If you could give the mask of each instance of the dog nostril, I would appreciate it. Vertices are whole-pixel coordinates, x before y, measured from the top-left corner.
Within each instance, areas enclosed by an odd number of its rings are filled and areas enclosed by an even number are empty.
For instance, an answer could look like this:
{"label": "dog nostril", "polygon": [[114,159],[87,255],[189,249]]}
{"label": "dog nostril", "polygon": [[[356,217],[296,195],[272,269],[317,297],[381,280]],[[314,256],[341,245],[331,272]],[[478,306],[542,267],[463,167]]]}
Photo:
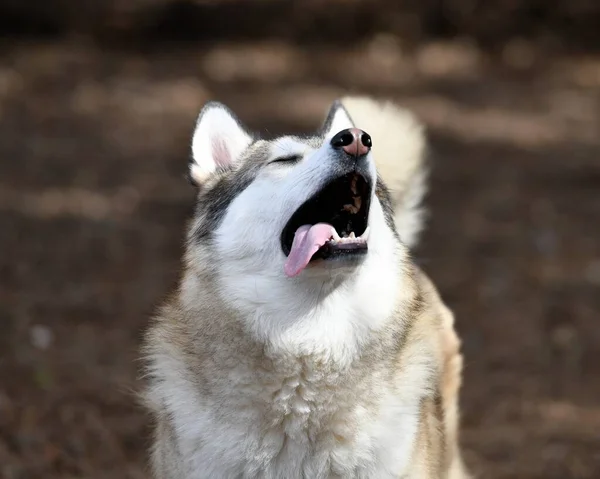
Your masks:
{"label": "dog nostril", "polygon": [[344,151],[348,155],[354,158],[358,158],[367,155],[370,150],[372,144],[372,140],[369,134],[357,128],[350,128],[339,132],[331,138],[330,143],[333,148]]}
{"label": "dog nostril", "polygon": [[342,134],[335,135],[331,142],[332,146],[337,148],[341,148],[349,145],[354,142],[354,137],[351,132],[347,131],[343,132],[339,132]]}
{"label": "dog nostril", "polygon": [[364,132],[361,136],[361,142],[365,147],[370,148],[372,147],[372,140],[369,134],[365,133]]}

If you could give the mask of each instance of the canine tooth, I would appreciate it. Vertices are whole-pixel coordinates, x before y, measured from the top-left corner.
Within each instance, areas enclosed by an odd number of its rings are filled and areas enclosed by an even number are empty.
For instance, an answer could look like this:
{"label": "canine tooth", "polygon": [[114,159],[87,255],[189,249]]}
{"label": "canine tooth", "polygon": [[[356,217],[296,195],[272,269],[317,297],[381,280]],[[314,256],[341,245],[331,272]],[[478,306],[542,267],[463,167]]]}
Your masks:
{"label": "canine tooth", "polygon": [[352,178],[351,183],[351,191],[355,194],[359,193],[356,186],[358,177],[355,174]]}
{"label": "canine tooth", "polygon": [[335,229],[333,229],[333,233],[332,234],[333,240],[338,241],[340,240],[340,236],[339,235]]}
{"label": "canine tooth", "polygon": [[352,231],[351,233],[350,231],[349,238],[351,239],[355,239],[356,237],[354,231]]}
{"label": "canine tooth", "polygon": [[361,196],[353,196],[353,199],[354,205],[357,210],[357,212],[360,208],[362,203],[362,199]]}

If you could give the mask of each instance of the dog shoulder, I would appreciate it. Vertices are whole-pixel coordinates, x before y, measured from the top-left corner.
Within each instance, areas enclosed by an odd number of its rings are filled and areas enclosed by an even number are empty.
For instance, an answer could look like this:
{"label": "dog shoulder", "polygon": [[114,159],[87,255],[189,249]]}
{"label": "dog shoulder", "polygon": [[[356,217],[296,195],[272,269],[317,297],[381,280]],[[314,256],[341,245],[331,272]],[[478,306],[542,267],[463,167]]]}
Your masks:
{"label": "dog shoulder", "polygon": [[454,316],[452,312],[442,300],[437,289],[424,272],[415,267],[413,276],[416,292],[415,297],[418,304],[415,311],[414,325],[407,343],[421,344],[420,349],[426,349],[429,359],[429,394],[422,399],[420,414],[420,425],[413,464],[418,477],[439,477],[440,471],[445,471],[443,475],[453,479],[465,479],[469,477],[466,472],[459,452],[458,441],[459,406],[459,392],[462,379],[462,368],[463,360],[460,348],[460,341],[454,327]]}

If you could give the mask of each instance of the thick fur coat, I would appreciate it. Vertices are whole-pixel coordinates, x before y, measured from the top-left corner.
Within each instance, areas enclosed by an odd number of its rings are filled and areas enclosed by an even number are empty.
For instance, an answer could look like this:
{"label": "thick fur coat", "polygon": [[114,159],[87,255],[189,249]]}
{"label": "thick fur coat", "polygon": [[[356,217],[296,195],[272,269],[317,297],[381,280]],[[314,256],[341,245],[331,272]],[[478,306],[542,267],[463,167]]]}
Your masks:
{"label": "thick fur coat", "polygon": [[[259,139],[247,132],[227,108],[211,102],[201,112],[193,139],[190,178],[199,188],[196,212],[190,224],[181,283],[151,324],[144,344],[148,380],[143,398],[155,421],[151,464],[155,478],[173,479],[228,478],[466,478],[458,445],[458,400],[462,362],[452,315],[425,274],[413,262],[408,248],[416,243],[422,224],[421,200],[425,190],[424,138],[421,125],[407,112],[391,104],[351,96],[334,104],[321,131],[310,137],[286,136],[270,140]],[[335,133],[355,127],[371,134],[373,149],[361,159],[361,174],[372,187],[362,201],[368,201],[368,251],[353,259],[314,259],[296,276],[285,275],[286,250],[283,232],[295,212],[334,179],[354,169],[332,146]]]}

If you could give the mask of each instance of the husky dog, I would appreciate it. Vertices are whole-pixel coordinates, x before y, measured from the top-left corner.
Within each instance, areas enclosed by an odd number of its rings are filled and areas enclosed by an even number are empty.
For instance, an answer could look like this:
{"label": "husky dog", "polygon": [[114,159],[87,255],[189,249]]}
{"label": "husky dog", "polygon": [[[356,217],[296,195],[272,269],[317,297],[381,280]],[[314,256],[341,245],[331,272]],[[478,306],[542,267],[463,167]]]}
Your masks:
{"label": "husky dog", "polygon": [[312,136],[284,136],[267,141],[250,134],[224,105],[209,102],[201,111],[193,137],[189,173],[191,181],[199,188],[196,211],[189,228],[180,287],[162,309],[148,331],[145,344],[148,382],[144,397],[156,423],[152,459],[153,476],[166,479],[241,478],[293,479],[298,478],[467,478],[457,442],[458,406],[462,361],[452,315],[425,274],[412,261],[408,248],[416,243],[422,220],[420,203],[425,190],[424,139],[421,125],[407,112],[393,105],[356,96],[335,101],[321,130]]}

